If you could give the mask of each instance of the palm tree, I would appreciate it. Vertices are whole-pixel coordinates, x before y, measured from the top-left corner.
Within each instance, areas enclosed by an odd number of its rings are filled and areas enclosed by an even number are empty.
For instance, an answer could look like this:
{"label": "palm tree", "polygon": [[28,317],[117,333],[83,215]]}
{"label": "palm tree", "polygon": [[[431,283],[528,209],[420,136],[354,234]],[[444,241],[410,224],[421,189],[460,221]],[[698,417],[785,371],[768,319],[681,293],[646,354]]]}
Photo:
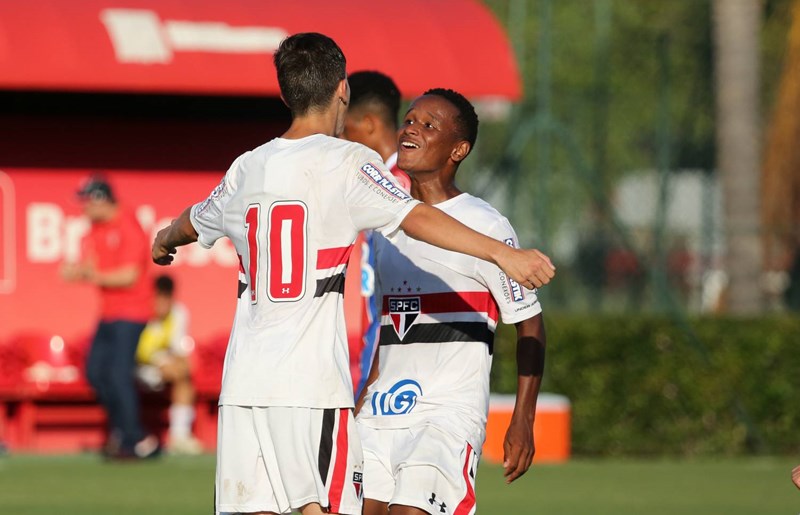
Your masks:
{"label": "palm tree", "polygon": [[721,179],[726,232],[728,286],[727,307],[731,313],[741,315],[755,314],[763,309],[763,294],[761,286],[762,266],[762,248],[760,238],[760,144],[761,140],[759,94],[759,35],[762,2],[758,0],[713,0],[713,16],[715,49],[717,166]]}

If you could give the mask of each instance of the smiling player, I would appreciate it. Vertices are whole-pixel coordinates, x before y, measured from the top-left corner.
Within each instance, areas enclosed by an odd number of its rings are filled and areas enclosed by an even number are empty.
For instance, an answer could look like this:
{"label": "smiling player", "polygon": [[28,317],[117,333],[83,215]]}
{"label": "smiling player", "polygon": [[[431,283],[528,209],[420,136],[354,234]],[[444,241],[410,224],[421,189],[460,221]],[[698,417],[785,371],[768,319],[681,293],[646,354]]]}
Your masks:
{"label": "smiling player", "polygon": [[[384,305],[378,352],[371,371],[366,394],[360,400],[357,420],[364,453],[364,515],[471,514],[476,511],[474,483],[480,452],[484,439],[489,400],[489,380],[494,334],[499,316],[517,329],[518,388],[515,409],[504,441],[506,482],[511,482],[526,472],[534,454],[532,425],[544,363],[545,332],[536,290],[524,287],[490,263],[430,246],[400,232],[386,238],[376,237],[376,270]],[[460,191],[454,182],[458,166],[467,157],[477,138],[478,119],[470,102],[453,90],[431,89],[412,103],[400,128],[398,165],[411,175],[411,196],[448,214],[480,232],[515,248],[519,242],[508,220],[483,200]]]}
{"label": "smiling player", "polygon": [[417,202],[395,184],[378,154],[362,145],[339,139],[350,95],[344,54],[332,39],[318,33],[301,33],[283,40],[274,56],[282,97],[292,112],[292,122],[286,133],[237,158],[210,197],[184,210],[180,217],[158,233],[152,247],[152,259],[159,265],[170,265],[177,247],[197,241],[207,248],[223,237],[230,238],[241,260],[239,298],[225,360],[220,398],[215,506],[218,513],[286,513],[298,509],[304,514],[360,514],[361,450],[352,416],[353,400],[341,297],[346,261],[359,230],[373,229],[390,234],[400,227],[413,237],[499,263],[510,274],[529,285],[546,284],[555,273],[549,259],[536,251],[518,251],[471,230],[438,210]]}

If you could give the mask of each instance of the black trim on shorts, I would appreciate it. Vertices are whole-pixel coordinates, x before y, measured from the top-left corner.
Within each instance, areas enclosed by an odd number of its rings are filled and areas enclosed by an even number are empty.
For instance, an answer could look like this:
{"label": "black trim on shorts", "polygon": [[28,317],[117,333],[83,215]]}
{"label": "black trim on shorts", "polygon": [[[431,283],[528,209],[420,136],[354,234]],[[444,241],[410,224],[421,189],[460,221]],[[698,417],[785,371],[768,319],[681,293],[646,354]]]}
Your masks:
{"label": "black trim on shorts", "polygon": [[238,281],[238,293],[237,298],[241,298],[243,293],[248,289],[248,285],[242,281]]}
{"label": "black trim on shorts", "polygon": [[407,332],[401,341],[392,325],[382,325],[380,331],[379,345],[401,345],[415,343],[483,342],[488,346],[489,354],[493,354],[494,333],[485,322],[449,322],[445,323],[414,324]]}
{"label": "black trim on shorts", "polygon": [[333,442],[333,435],[336,417],[336,409],[324,409],[322,426],[319,449],[318,463],[318,467],[321,480],[325,487],[331,462]]}

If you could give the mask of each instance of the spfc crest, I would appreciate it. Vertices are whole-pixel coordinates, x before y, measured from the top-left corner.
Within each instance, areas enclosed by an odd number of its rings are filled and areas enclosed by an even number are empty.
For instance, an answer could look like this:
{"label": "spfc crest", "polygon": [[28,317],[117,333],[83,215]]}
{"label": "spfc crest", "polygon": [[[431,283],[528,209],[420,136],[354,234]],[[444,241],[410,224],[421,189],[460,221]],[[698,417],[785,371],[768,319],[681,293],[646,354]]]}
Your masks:
{"label": "spfc crest", "polygon": [[388,308],[390,319],[399,339],[402,340],[410,328],[420,315],[420,297],[388,297]]}
{"label": "spfc crest", "polygon": [[363,474],[357,471],[353,473],[353,484],[355,488],[358,499],[361,500],[363,499],[362,483],[363,479]]}

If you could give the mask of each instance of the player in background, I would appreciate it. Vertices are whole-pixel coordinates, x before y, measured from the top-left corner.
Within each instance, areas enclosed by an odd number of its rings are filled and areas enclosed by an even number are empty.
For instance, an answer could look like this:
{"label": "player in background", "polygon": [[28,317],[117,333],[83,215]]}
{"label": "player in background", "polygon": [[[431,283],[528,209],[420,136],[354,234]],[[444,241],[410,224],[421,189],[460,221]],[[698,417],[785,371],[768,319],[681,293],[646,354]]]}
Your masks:
{"label": "player in background", "polygon": [[[407,174],[397,167],[397,127],[401,98],[399,89],[391,78],[379,71],[358,71],[347,76],[352,93],[345,120],[343,138],[360,143],[378,152],[396,180],[407,192],[410,187],[410,180]],[[377,344],[377,333],[380,323],[379,311],[374,294],[374,259],[371,231],[366,231],[360,234],[356,242],[357,248],[362,249],[360,262],[355,263],[352,256],[347,271],[344,303],[346,307],[354,304],[359,306],[362,332],[357,341],[349,341],[351,366],[355,396],[359,395],[365,383]],[[350,298],[355,293],[359,293],[358,298]],[[350,283],[356,283],[351,288]],[[348,324],[354,323],[348,319]]]}
{"label": "player in background", "polygon": [[[357,419],[364,455],[364,515],[460,514],[475,514],[475,476],[484,439],[489,403],[489,377],[495,328],[500,314],[504,323],[516,325],[518,381],[515,409],[504,442],[504,476],[509,484],[528,470],[534,453],[532,426],[544,365],[545,331],[536,290],[529,283],[522,285],[493,264],[421,243],[400,232],[386,237],[376,236],[376,274],[383,310],[378,352],[371,370],[366,393],[358,400]],[[460,190],[455,183],[456,172],[475,144],[479,120],[470,102],[453,90],[431,89],[412,103],[399,132],[399,165],[412,177],[411,195],[510,247],[517,247],[517,238],[507,219],[486,202]]]}
{"label": "player in background", "polygon": [[410,177],[397,166],[397,127],[401,99],[401,95],[395,83],[389,76],[377,71],[360,71],[349,74],[348,79],[351,90],[351,98],[346,116],[343,135],[345,139],[363,144],[379,154],[400,185],[408,191],[410,187]]}
{"label": "player in background", "polygon": [[188,355],[191,348],[188,337],[189,314],[187,308],[181,303],[176,301],[174,295],[175,286],[172,278],[167,275],[159,275],[154,282],[155,295],[154,316],[148,323],[140,337],[136,356],[138,364],[137,374],[140,380],[153,390],[162,390],[167,383],[171,385],[171,405],[169,409],[169,437],[166,449],[173,454],[195,455],[202,453],[202,444],[192,435],[192,425],[195,414],[194,410],[195,392],[191,379]]}
{"label": "player in background", "polygon": [[82,185],[78,192],[85,214],[92,224],[82,243],[82,254],[80,263],[67,263],[62,268],[61,273],[64,280],[91,283],[99,289],[101,300],[100,320],[89,351],[86,367],[87,378],[107,414],[110,431],[103,453],[112,458],[147,458],[159,454],[159,444],[154,436],[145,434],[140,421],[138,393],[135,382],[135,355],[140,335],[152,313],[153,306],[151,284],[148,272],[148,240],[132,212],[119,205],[110,184],[101,177],[90,177]]}
{"label": "player in background", "polygon": [[359,231],[373,228],[389,235],[399,227],[414,237],[498,263],[508,274],[530,287],[548,282],[555,272],[548,258],[536,250],[520,251],[473,231],[438,210],[415,201],[393,182],[379,155],[360,144],[339,140],[350,95],[344,55],[334,41],[322,34],[304,33],[285,38],[274,56],[281,93],[292,114],[292,123],[284,135],[238,157],[207,199],[184,210],[180,217],[156,234],[151,256],[156,264],[169,265],[178,246],[195,242],[210,248],[220,237],[229,237],[240,257],[240,295],[228,346],[221,386],[215,496],[217,513],[287,513],[294,508],[304,515],[326,513],[361,514],[362,454],[352,415],[353,402],[341,298],[347,257]]}

